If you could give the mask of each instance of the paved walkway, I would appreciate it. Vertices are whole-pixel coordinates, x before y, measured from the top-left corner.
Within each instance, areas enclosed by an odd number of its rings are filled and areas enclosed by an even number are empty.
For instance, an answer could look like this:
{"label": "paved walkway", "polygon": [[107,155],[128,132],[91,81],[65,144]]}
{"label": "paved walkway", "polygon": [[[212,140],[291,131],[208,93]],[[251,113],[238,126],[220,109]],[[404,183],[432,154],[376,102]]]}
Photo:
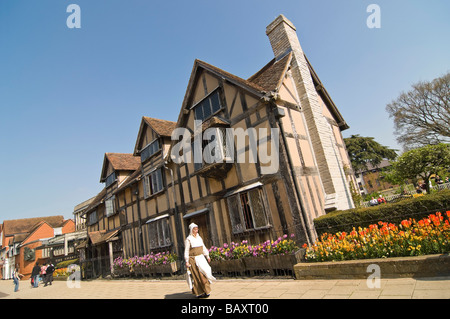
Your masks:
{"label": "paved walkway", "polygon": [[[231,280],[220,279],[212,285],[212,293],[210,299],[332,299],[391,299],[395,298],[410,299],[450,299],[450,277],[437,277],[435,278],[420,278],[380,279],[380,288],[369,288],[366,280],[302,280],[284,279],[280,280],[268,279],[241,279]],[[20,282],[19,292],[14,292],[13,280],[0,280],[0,299],[104,299],[194,299],[184,280],[103,280],[81,281],[79,288],[69,288],[66,281],[54,281],[52,286],[31,288],[28,280]]]}

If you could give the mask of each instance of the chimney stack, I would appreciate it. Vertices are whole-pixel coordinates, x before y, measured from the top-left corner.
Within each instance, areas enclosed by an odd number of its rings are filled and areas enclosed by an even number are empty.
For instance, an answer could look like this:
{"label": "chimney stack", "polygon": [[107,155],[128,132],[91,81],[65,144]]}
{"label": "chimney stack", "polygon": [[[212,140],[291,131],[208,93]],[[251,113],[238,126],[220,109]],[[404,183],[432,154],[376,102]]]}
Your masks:
{"label": "chimney stack", "polygon": [[347,209],[349,205],[353,207],[353,203],[349,204],[348,195],[348,186],[343,175],[343,163],[339,156],[339,151],[336,147],[337,141],[332,126],[324,115],[323,105],[325,104],[315,87],[308,62],[298,39],[295,26],[284,15],[280,15],[266,27],[266,34],[269,38],[276,60],[278,60],[290,52],[292,52],[291,71],[300,100],[300,107],[303,112],[314,151],[319,173],[323,183],[326,196],[329,200],[325,204],[325,208]]}

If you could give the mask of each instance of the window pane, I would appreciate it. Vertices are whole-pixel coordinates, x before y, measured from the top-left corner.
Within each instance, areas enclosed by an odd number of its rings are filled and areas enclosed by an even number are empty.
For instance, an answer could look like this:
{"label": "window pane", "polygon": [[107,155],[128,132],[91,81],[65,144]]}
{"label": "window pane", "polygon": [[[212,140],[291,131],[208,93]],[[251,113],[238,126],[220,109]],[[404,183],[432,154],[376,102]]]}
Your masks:
{"label": "window pane", "polygon": [[114,212],[114,201],[115,197],[114,196],[109,199],[105,201],[106,215],[107,216],[109,216],[113,214]]}
{"label": "window pane", "polygon": [[245,226],[246,229],[253,229],[254,227],[250,204],[247,193],[241,193],[240,196],[242,212],[244,218]]}
{"label": "window pane", "polygon": [[210,103],[209,97],[208,99],[204,100],[201,104],[203,109],[203,120],[211,116],[212,114]]}
{"label": "window pane", "polygon": [[143,162],[149,158],[158,151],[159,151],[160,147],[159,144],[159,140],[156,140],[144,148],[141,152],[141,162]]}
{"label": "window pane", "polygon": [[232,227],[233,233],[239,233],[243,231],[244,229],[241,222],[239,205],[238,198],[239,194],[234,196],[230,196],[227,201],[228,201],[228,208]]}
{"label": "window pane", "polygon": [[116,181],[116,175],[114,171],[113,173],[112,173],[106,178],[105,187],[107,187],[111,185],[112,183]]}
{"label": "window pane", "polygon": [[212,109],[212,113],[214,113],[218,111],[221,107],[220,104],[219,95],[219,91],[217,91],[211,95],[210,98],[211,105]]}
{"label": "window pane", "polygon": [[144,197],[147,197],[151,195],[150,177],[150,175],[149,177],[148,175],[144,177]]}
{"label": "window pane", "polygon": [[150,247],[152,248],[156,248],[158,247],[158,243],[157,232],[156,223],[150,223],[148,229],[149,229],[149,233]]}
{"label": "window pane", "polygon": [[202,105],[201,104],[199,105],[195,108],[195,119],[197,120],[201,120],[202,122],[204,118],[203,113]]}
{"label": "window pane", "polygon": [[166,219],[162,220],[162,221],[164,236],[164,245],[169,245],[171,244],[170,233],[168,221],[169,220]]}
{"label": "window pane", "polygon": [[248,192],[248,197],[249,195],[252,210],[255,229],[256,228],[267,226],[267,220],[265,212],[263,203],[261,198],[261,194],[259,189],[255,189]]}
{"label": "window pane", "polygon": [[152,194],[154,194],[162,190],[163,189],[162,176],[161,169],[159,169],[154,172],[150,174],[151,182]]}

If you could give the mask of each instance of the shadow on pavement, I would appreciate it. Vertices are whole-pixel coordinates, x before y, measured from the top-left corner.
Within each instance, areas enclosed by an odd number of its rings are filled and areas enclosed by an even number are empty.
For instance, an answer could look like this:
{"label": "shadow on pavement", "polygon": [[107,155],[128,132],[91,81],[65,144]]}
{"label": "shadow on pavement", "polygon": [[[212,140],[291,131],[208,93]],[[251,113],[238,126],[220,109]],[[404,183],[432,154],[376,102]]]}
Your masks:
{"label": "shadow on pavement", "polygon": [[190,292],[185,292],[170,294],[165,295],[165,299],[196,299],[194,295],[189,291]]}

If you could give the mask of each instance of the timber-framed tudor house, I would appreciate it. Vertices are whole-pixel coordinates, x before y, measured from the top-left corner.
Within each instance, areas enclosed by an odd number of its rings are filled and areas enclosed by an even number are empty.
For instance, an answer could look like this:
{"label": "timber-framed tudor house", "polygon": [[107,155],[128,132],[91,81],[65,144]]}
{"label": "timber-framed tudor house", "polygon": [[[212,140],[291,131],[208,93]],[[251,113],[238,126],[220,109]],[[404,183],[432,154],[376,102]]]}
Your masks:
{"label": "timber-framed tudor house", "polygon": [[[248,79],[244,79],[199,60],[195,61],[177,122],[142,117],[133,154],[105,153],[100,182],[105,183],[105,187],[91,203],[84,213],[88,235],[86,243],[80,246],[84,261],[93,261],[87,277],[108,274],[113,258],[140,256],[153,252],[172,251],[182,259],[189,223],[196,222],[207,247],[220,246],[226,242],[246,240],[250,243],[258,243],[277,238],[284,234],[294,234],[297,244],[312,243],[316,237],[313,220],[329,211],[354,208],[349,185],[356,183],[341,132],[348,127],[302,50],[293,24],[281,14],[266,29],[275,57],[261,69]],[[265,164],[258,159],[254,162],[213,163],[175,163],[170,155],[176,141],[170,140],[174,128],[186,128],[191,132],[196,132],[195,121],[202,121],[201,129],[252,128],[279,128],[279,169],[271,174],[261,174]],[[249,157],[249,147],[247,143],[235,152]],[[271,138],[258,140],[258,147],[264,145],[270,149]]]}

